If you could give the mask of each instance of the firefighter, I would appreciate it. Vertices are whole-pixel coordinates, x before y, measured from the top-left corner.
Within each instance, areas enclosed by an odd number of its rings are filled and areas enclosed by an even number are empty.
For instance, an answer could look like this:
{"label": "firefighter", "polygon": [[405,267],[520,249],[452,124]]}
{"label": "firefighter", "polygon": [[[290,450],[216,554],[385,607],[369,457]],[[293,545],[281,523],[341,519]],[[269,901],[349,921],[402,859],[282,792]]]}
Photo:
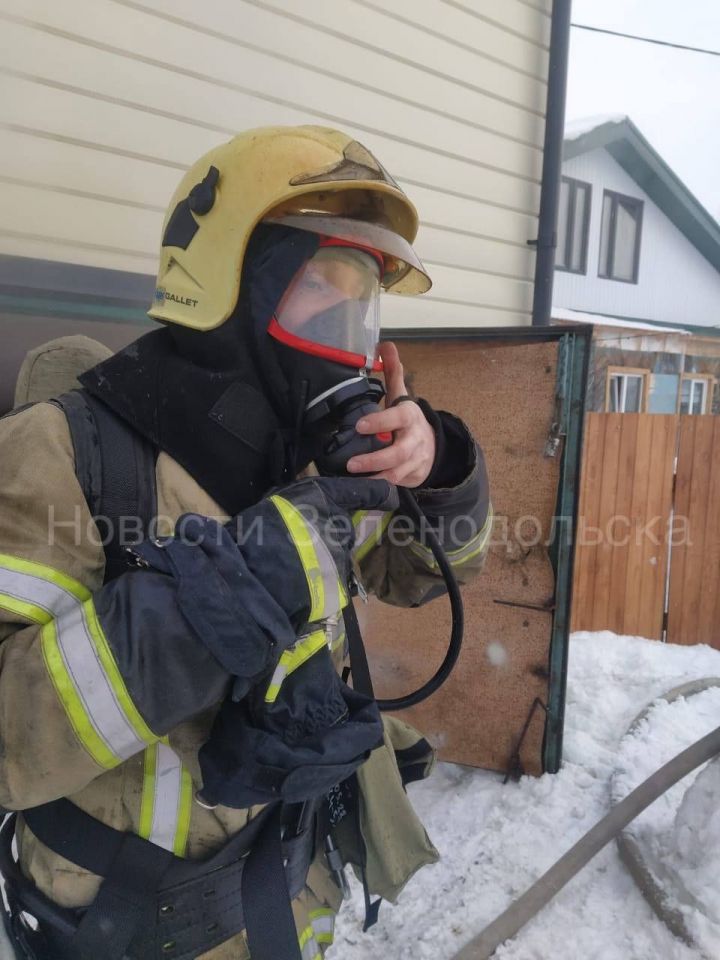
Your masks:
{"label": "firefighter", "polygon": [[[461,420],[408,397],[396,346],[379,343],[379,293],[422,294],[431,284],[411,245],[418,226],[414,206],[369,151],[338,130],[308,126],[264,128],[240,134],[194,163],[175,191],[164,222],[157,287],[149,314],[162,325],[81,376],[84,393],[21,408],[0,422],[0,805],[18,815],[4,826],[3,858],[10,909],[6,922],[18,957],[107,960],[318,958],[326,952],[344,890],[343,864],[352,863],[371,895],[394,901],[411,874],[438,855],[409,805],[403,782],[430,769],[433,751],[411,727],[392,717],[381,722],[372,696],[346,686],[338,675],[348,654],[347,619],[354,590],[366,590],[395,605],[418,606],[444,591],[435,559],[419,533],[393,538],[392,523],[400,517],[396,486],[410,487],[439,534],[460,580],[480,570],[488,541],[490,509],[483,454]],[[155,524],[128,551],[101,533],[129,488]],[[151,450],[153,501],[136,468]],[[383,367],[387,394],[383,409],[372,374]],[[462,541],[449,540],[453,519],[464,517]],[[9,850],[11,830],[17,834],[18,866]],[[337,426],[353,410],[348,430]]]}

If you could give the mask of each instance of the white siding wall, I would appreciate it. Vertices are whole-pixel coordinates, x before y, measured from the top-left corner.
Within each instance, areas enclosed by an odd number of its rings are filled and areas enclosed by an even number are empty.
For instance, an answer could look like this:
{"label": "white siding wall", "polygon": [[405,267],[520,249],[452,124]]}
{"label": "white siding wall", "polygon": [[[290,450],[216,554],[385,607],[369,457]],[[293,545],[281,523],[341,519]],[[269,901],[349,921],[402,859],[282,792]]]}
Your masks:
{"label": "white siding wall", "polygon": [[[589,234],[587,272],[586,276],[555,271],[553,302],[556,306],[605,314],[692,325],[720,325],[720,274],[670,221],[639,186],[619,165],[605,149],[600,148],[569,160],[563,164],[563,174],[592,184],[592,204]],[[644,201],[639,272],[639,283],[633,284],[598,278],[598,271],[603,189],[609,189]]]}
{"label": "white siding wall", "polygon": [[163,209],[182,171],[203,152],[241,129],[268,124],[322,123],[348,130],[377,155],[419,207],[422,225],[416,246],[435,280],[433,291],[423,302],[386,297],[385,320],[392,325],[429,321],[439,325],[529,324],[535,256],[525,243],[537,233],[551,0],[169,0],[0,0],[0,252],[154,274]]}

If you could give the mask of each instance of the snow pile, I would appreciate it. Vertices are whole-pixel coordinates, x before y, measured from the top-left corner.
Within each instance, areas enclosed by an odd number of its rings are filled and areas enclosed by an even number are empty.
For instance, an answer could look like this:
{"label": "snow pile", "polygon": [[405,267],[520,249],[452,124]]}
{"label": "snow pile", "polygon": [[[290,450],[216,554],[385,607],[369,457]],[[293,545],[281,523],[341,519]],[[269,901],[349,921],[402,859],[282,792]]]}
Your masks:
{"label": "snow pile", "polygon": [[[644,863],[667,898],[667,906],[680,912],[694,939],[713,958],[720,956],[720,818],[720,765],[716,762],[700,771],[694,771],[670,789],[628,826],[626,833],[635,843]],[[658,768],[701,737],[713,731],[720,722],[720,685],[668,702],[661,700],[654,704],[624,739],[619,750],[611,794],[613,802],[621,799]]]}
{"label": "snow pile", "polygon": [[[720,925],[720,894],[717,889],[720,884],[720,757],[703,769],[685,794],[675,819],[675,829],[668,837],[667,854],[670,865],[676,870],[686,889],[703,906],[711,921]],[[707,899],[707,891],[714,891],[715,896]]]}
{"label": "snow pile", "polygon": [[[430,781],[409,787],[416,808],[443,857],[439,864],[423,869],[408,885],[397,906],[383,905],[378,925],[362,935],[363,901],[359,884],[353,884],[353,900],[342,909],[333,956],[348,960],[442,960],[451,956],[498,914],[608,811],[610,778],[616,766],[618,746],[630,723],[650,701],[683,682],[720,674],[720,652],[704,647],[673,646],[606,633],[574,634],[571,644],[563,770],[559,774],[503,785],[500,775],[443,763]],[[513,940],[496,951],[497,960],[673,960],[700,960],[702,954],[675,939],[646,903],[610,845]]]}

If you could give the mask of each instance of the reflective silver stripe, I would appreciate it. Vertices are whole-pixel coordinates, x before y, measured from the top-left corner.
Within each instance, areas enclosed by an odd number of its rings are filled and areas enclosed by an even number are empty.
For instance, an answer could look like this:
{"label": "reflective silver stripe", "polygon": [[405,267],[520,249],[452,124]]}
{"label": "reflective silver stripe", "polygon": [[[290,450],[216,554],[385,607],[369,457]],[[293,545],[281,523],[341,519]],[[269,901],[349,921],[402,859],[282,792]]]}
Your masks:
{"label": "reflective silver stripe", "polygon": [[154,794],[151,829],[147,839],[166,850],[173,852],[179,822],[182,791],[182,763],[171,747],[162,742],[157,742],[157,758],[155,771]]}
{"label": "reflective silver stripe", "polygon": [[313,935],[310,935],[301,946],[301,952],[303,960],[317,960],[322,957],[322,955],[318,944]]}
{"label": "reflective silver stripe", "polygon": [[326,629],[328,636],[328,643],[331,651],[334,652],[344,643],[346,635],[343,621],[333,622],[330,620],[326,625]]}
{"label": "reflective silver stripe", "polygon": [[283,652],[266,691],[265,703],[274,703],[278,696],[282,684],[287,676],[296,670],[309,659],[326,646],[326,634],[324,630],[318,630],[299,638],[294,645]]}
{"label": "reflective silver stripe", "polygon": [[310,917],[314,935],[319,943],[332,943],[334,938],[335,918],[334,914],[329,911],[315,911],[311,912]]}
{"label": "reflective silver stripe", "polygon": [[[482,529],[467,542],[455,550],[446,550],[446,556],[452,566],[459,566],[481,553],[487,544],[491,534],[494,516],[492,508],[490,508]],[[412,540],[409,547],[430,569],[437,569],[438,565],[431,550],[416,540]]]}
{"label": "reflective silver stripe", "polygon": [[369,550],[372,538],[378,538],[390,519],[389,514],[383,511],[361,511],[354,515],[353,519],[355,530],[355,545],[353,551],[354,556],[358,559],[362,559]]}
{"label": "reflective silver stripe", "polygon": [[273,495],[270,499],[278,510],[288,530],[294,545],[298,553],[306,575],[311,604],[309,620],[314,623],[336,614],[348,601],[347,593],[339,582],[337,568],[328,548],[312,524],[305,519],[300,509],[290,501],[278,495]]}
{"label": "reflective silver stripe", "polygon": [[328,548],[311,523],[305,523],[315,550],[324,587],[324,605],[321,613],[317,619],[321,620],[336,614],[347,604],[347,598],[341,595],[341,589],[337,567]]}
{"label": "reflective silver stripe", "polygon": [[79,601],[74,595],[57,584],[28,573],[22,573],[2,567],[0,571],[0,593],[5,593],[12,596],[21,601],[30,603],[45,610],[54,618],[59,616],[77,606]]}
{"label": "reflective silver stripe", "polygon": [[76,603],[75,607],[56,620],[58,646],[68,673],[81,700],[90,721],[98,734],[117,757],[127,759],[145,747],[147,742],[139,737],[130,723],[104,670],[89,632],[82,605]]}
{"label": "reflective silver stripe", "polygon": [[[117,693],[105,672],[88,625],[82,599],[59,583],[33,573],[1,566],[0,571],[0,592],[46,611],[55,621],[57,647],[65,670],[91,726],[110,752],[118,759],[126,759],[145,747],[147,741],[139,737],[119,701]],[[91,594],[83,589],[88,600]]]}
{"label": "reflective silver stripe", "polygon": [[287,675],[288,671],[286,666],[282,663],[278,663],[275,669],[268,687],[268,691],[266,696],[266,700],[270,697],[274,698],[273,693],[274,695],[278,691]]}

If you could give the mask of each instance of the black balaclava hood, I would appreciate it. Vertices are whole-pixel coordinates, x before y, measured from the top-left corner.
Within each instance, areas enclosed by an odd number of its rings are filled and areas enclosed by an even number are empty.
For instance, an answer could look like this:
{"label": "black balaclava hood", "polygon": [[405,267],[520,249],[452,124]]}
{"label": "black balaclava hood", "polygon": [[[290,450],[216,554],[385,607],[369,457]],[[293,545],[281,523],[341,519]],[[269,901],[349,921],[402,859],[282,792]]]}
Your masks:
{"label": "black balaclava hood", "polygon": [[294,274],[318,250],[318,236],[286,227],[261,225],[253,232],[244,263],[240,299],[231,317],[217,329],[203,333],[173,324],[147,334],[80,377],[82,385],[158,447],[179,462],[228,514],[233,515],[259,500],[271,486],[293,479],[293,470],[306,465],[312,454],[291,449],[298,412],[272,338],[266,333],[269,321]]}

